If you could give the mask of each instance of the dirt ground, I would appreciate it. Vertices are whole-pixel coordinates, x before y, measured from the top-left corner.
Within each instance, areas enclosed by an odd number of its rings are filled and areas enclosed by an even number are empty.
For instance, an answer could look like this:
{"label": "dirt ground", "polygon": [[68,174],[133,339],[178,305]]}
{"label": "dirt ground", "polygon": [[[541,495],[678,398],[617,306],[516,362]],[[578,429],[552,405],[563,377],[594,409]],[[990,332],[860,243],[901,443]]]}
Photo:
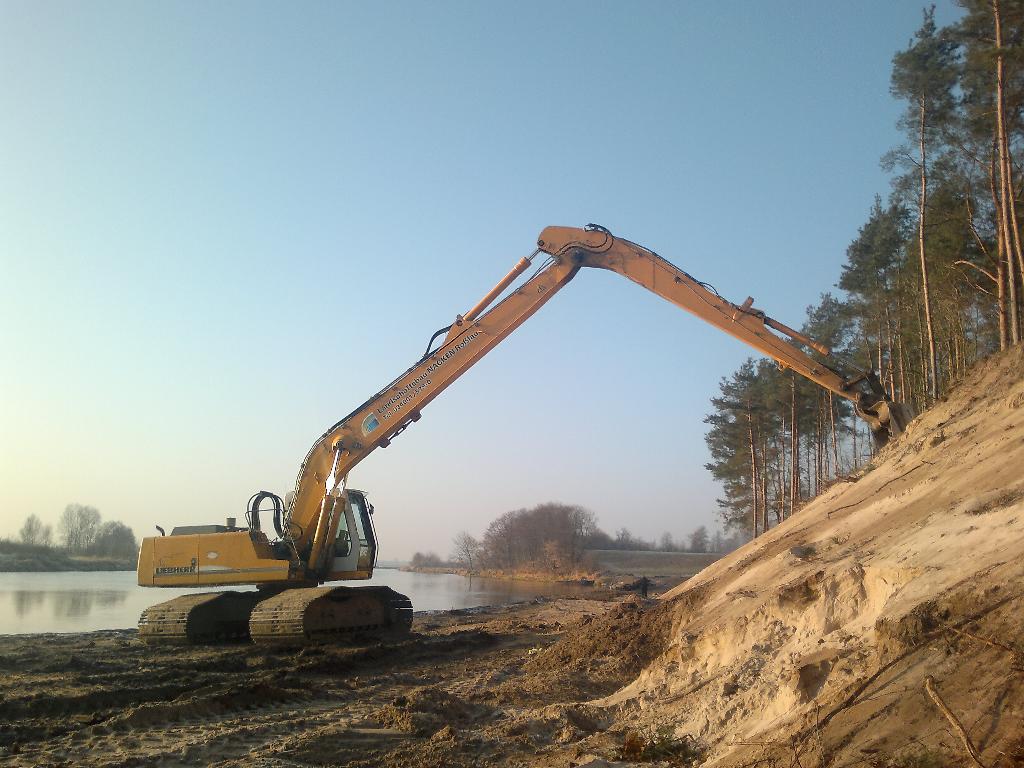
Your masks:
{"label": "dirt ground", "polygon": [[614,758],[620,754],[625,730],[608,713],[578,702],[607,695],[636,677],[641,668],[664,649],[666,611],[654,602],[628,598],[614,602],[566,599],[417,616],[412,634],[403,638],[353,640],[345,644],[297,649],[236,645],[155,649],[142,645],[134,631],[0,637],[0,764],[15,766],[379,766],[572,765],[591,754]]}

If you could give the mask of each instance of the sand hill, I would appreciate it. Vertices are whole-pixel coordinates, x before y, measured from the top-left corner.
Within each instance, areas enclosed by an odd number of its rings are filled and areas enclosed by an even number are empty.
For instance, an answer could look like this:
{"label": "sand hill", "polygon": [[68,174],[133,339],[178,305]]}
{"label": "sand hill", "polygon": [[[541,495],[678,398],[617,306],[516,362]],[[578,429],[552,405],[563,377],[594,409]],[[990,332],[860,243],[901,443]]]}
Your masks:
{"label": "sand hill", "polygon": [[986,766],[1024,764],[1024,505],[1024,352],[1020,347],[982,363],[959,389],[917,420],[860,475],[839,483],[784,523],[663,596],[673,619],[665,650],[628,686],[600,703],[616,708],[617,719],[695,739],[709,749],[705,757],[715,766],[922,765],[972,765],[964,742],[925,687],[929,676],[938,697],[961,723]]}

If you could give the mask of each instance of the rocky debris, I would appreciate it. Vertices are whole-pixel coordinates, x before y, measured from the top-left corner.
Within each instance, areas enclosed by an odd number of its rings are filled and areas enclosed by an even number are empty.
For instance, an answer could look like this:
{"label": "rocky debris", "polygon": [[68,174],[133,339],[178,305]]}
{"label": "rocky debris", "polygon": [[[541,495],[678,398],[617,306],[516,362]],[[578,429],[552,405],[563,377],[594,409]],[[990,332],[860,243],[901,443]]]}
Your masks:
{"label": "rocky debris", "polygon": [[493,710],[484,705],[470,703],[435,685],[414,689],[407,694],[400,695],[376,712],[376,719],[384,726],[410,732],[420,736],[430,735],[437,736],[447,728],[447,732],[439,740],[454,739],[454,731],[450,726],[462,727],[486,718]]}
{"label": "rocky debris", "polygon": [[652,601],[644,601],[636,597],[630,597],[617,604],[609,611],[598,617],[585,617],[572,627],[555,643],[541,652],[526,664],[527,671],[537,673],[551,671],[573,674],[586,674],[596,676],[610,676],[618,679],[625,675],[635,674],[664,650],[667,645],[673,615],[670,608]]}

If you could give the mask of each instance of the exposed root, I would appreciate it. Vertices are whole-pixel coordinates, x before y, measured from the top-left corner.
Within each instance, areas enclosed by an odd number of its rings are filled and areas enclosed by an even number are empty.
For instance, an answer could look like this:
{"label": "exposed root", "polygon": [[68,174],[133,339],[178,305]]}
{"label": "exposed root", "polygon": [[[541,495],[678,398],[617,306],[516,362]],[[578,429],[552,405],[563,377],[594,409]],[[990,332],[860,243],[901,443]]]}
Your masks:
{"label": "exposed root", "polygon": [[980,768],[988,768],[981,760],[980,755],[972,742],[963,725],[940,696],[934,685],[934,678],[929,674],[925,680],[925,688],[929,696],[956,731],[973,761]]}

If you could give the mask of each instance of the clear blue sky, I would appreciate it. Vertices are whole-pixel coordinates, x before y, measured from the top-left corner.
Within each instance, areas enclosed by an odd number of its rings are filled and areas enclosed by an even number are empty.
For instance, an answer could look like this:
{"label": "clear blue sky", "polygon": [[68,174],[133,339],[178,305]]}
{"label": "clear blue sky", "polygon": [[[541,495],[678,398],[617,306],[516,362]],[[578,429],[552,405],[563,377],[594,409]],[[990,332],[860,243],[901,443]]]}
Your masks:
{"label": "clear blue sky", "polygon": [[[837,279],[845,248],[888,183],[877,159],[899,140],[894,124],[900,107],[888,95],[890,60],[921,22],[920,2],[733,2],[307,3],[5,2],[0,5],[0,481],[4,496],[0,534],[13,534],[29,512],[53,523],[67,502],[88,503],[148,536],[153,526],[210,522],[240,513],[253,490],[290,490],[303,455],[318,434],[417,358],[431,333],[471,306],[533,243],[544,225],[598,223],[656,250],[738,302],[751,293],[759,306],[792,325]],[[477,534],[499,513],[553,499],[586,505],[609,532],[623,525],[648,538],[713,522],[717,488],[706,471],[702,421],[718,383],[748,356],[746,348],[612,274],[585,274],[425,411],[423,421],[358,467],[349,483],[372,493],[385,559],[433,548],[444,555],[459,528]],[[957,11],[943,2],[940,24]]]}

